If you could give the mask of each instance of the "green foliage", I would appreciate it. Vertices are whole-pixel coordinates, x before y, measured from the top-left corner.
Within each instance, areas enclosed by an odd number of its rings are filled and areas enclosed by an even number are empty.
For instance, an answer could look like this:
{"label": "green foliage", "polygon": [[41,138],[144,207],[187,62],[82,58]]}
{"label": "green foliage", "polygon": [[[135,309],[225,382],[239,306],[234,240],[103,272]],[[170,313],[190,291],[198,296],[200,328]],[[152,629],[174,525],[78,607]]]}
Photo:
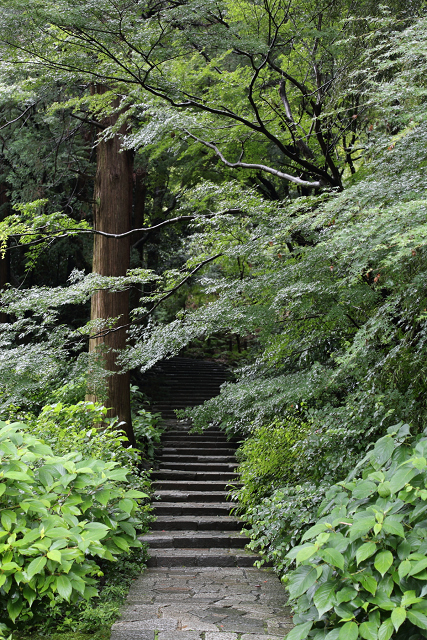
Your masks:
{"label": "green foliage", "polygon": [[163,429],[159,427],[159,425],[161,418],[161,414],[154,413],[154,414],[144,409],[139,409],[136,415],[132,419],[132,423],[137,445],[145,455],[148,458],[153,458],[154,454],[155,448],[159,446],[161,441],[161,436]]}
{"label": "green foliage", "polygon": [[331,487],[319,509],[317,523],[302,536],[301,543],[287,555],[297,566],[286,579],[288,591],[296,609],[294,621],[297,626],[287,635],[288,640],[307,638],[363,638],[367,640],[402,639],[427,637],[426,560],[427,542],[426,529],[427,491],[427,435],[424,433],[414,439],[410,437],[409,427],[401,423],[388,429],[388,434],[379,439],[347,480]]}
{"label": "green foliage", "polygon": [[67,405],[60,403],[44,406],[37,417],[26,415],[24,419],[31,434],[49,444],[54,454],[60,456],[72,451],[78,452],[84,456],[98,458],[107,462],[112,461],[131,468],[138,463],[138,454],[134,449],[125,447],[126,437],[114,420],[106,419],[107,409],[98,403],[82,401],[74,405]]}
{"label": "green foliage", "polygon": [[152,413],[143,407],[148,402],[145,394],[141,392],[137,386],[133,384],[131,391],[132,425],[137,447],[142,453],[142,458],[152,460],[154,456],[155,449],[160,445],[163,429],[161,425],[161,413]]}
{"label": "green foliage", "polygon": [[243,484],[242,488],[236,491],[233,495],[244,509],[253,506],[279,486],[294,482],[307,472],[302,469],[301,453],[302,442],[310,429],[310,425],[301,421],[298,417],[290,417],[284,420],[277,419],[272,423],[258,427],[237,451],[237,458],[240,463],[239,467],[240,479]]}
{"label": "green foliage", "polygon": [[62,456],[55,456],[49,446],[28,433],[25,425],[21,423],[8,424],[0,422],[0,446],[2,461],[0,491],[1,513],[0,550],[2,570],[0,582],[2,608],[0,614],[0,621],[15,624],[36,619],[42,612],[42,607],[51,603],[65,601],[74,603],[97,595],[94,577],[101,572],[94,556],[115,562],[116,557],[140,545],[135,531],[137,504],[136,499],[147,498],[147,493],[126,488],[127,470],[114,461],[107,462],[94,458],[85,458],[75,451]]}
{"label": "green foliage", "polygon": [[269,496],[265,497],[256,504],[246,507],[244,511],[244,519],[248,526],[244,530],[250,538],[248,545],[249,548],[261,553],[262,559],[258,562],[260,566],[267,560],[272,561],[276,571],[281,575],[290,568],[292,561],[287,557],[287,553],[300,542],[301,537],[307,529],[316,519],[316,511],[330,485],[326,482],[318,484],[306,482],[295,485],[286,485],[276,490]]}

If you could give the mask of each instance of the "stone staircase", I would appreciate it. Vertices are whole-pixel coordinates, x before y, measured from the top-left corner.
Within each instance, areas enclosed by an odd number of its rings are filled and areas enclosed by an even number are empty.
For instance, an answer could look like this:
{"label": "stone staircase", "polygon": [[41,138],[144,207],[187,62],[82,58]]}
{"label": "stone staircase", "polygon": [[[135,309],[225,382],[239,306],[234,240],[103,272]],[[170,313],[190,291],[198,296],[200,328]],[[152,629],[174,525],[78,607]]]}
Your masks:
{"label": "stone staircase", "polygon": [[148,379],[148,390],[151,383],[152,410],[161,412],[166,429],[162,438],[162,447],[158,457],[158,467],[152,474],[155,501],[154,508],[157,519],[152,525],[152,532],[140,538],[149,543],[149,567],[251,567],[259,557],[246,551],[247,537],[241,534],[242,522],[230,513],[234,505],[227,498],[229,485],[239,483],[235,457],[236,443],[228,441],[224,433],[218,429],[212,427],[200,434],[190,434],[190,422],[178,421],[173,410],[197,405],[219,393],[220,386],[226,379],[226,369],[215,363],[181,358],[174,358],[157,366]]}
{"label": "stone staircase", "polygon": [[210,429],[199,435],[189,433],[190,425],[168,420],[169,428],[162,437],[163,448],[159,461],[159,469],[153,472],[155,495],[155,513],[157,519],[152,526],[152,532],[142,538],[149,544],[150,559],[148,567],[251,567],[259,557],[244,550],[248,538],[241,534],[242,523],[238,518],[229,514],[234,504],[227,501],[228,485],[237,483],[238,477],[234,455],[236,445],[227,441],[225,436],[220,430]]}
{"label": "stone staircase", "polygon": [[151,400],[151,411],[160,412],[164,420],[176,420],[175,410],[200,405],[206,400],[219,395],[221,385],[232,376],[224,365],[209,361],[204,361],[181,357],[174,357],[168,360],[157,363],[150,371],[144,374],[142,381],[143,389]]}
{"label": "stone staircase", "polygon": [[[243,550],[248,539],[240,533],[242,523],[229,512],[233,505],[226,500],[228,483],[237,483],[238,477],[234,455],[237,444],[228,441],[221,431],[212,427],[200,435],[190,433],[191,424],[175,420],[173,409],[194,405],[219,392],[219,385],[224,379],[224,372],[213,383],[209,373],[217,375],[219,369],[211,369],[208,363],[194,363],[194,375],[179,377],[179,372],[192,371],[188,363],[163,363],[157,369],[161,376],[157,388],[155,375],[151,374],[151,380],[156,396],[154,408],[162,411],[166,429],[157,469],[153,473],[157,519],[148,535],[141,537],[149,543],[151,557],[148,568],[132,585],[120,618],[112,627],[111,640],[284,640],[284,636],[292,627],[285,591],[276,575],[269,569],[251,566],[258,557]],[[175,367],[175,379],[170,373]]]}

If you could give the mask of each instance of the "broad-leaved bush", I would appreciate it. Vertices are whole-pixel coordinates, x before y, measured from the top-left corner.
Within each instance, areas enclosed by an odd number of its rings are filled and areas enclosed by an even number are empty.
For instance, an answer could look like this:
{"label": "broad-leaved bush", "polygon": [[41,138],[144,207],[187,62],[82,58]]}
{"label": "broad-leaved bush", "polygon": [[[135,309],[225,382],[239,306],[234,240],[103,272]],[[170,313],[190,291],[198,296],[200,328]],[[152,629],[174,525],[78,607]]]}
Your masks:
{"label": "broad-leaved bush", "polygon": [[353,473],[344,481],[334,485],[327,492],[318,512],[317,523],[302,536],[302,543],[289,552],[288,558],[295,561],[296,567],[286,578],[288,591],[295,608],[295,628],[287,635],[287,640],[356,640],[360,638],[367,640],[417,640],[427,635],[427,431],[412,439],[408,425],[401,423],[389,429],[387,435],[379,439]]}
{"label": "broad-leaved bush", "polygon": [[0,453],[1,457],[0,488],[1,527],[0,532],[0,623],[15,625],[33,620],[50,603],[61,601],[75,602],[97,595],[95,576],[101,574],[96,557],[114,562],[118,556],[141,544],[137,538],[137,500],[146,498],[147,494],[126,486],[128,470],[114,461],[105,461],[73,452],[56,457],[48,445],[29,433],[25,425],[21,423],[6,424],[0,421]]}

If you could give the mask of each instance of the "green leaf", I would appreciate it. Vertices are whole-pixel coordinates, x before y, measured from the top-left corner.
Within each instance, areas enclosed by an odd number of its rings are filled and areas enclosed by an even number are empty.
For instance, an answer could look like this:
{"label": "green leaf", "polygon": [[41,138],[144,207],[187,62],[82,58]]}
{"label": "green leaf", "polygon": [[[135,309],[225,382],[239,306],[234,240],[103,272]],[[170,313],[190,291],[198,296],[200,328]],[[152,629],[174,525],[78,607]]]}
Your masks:
{"label": "green leaf", "polygon": [[394,631],[393,622],[392,624],[391,618],[387,618],[389,619],[385,620],[378,630],[378,640],[389,640],[391,637]]}
{"label": "green leaf", "polygon": [[301,540],[303,542],[307,540],[315,537],[319,534],[325,532],[328,528],[326,523],[318,523],[310,528],[308,531],[306,531]]}
{"label": "green leaf", "polygon": [[390,576],[389,574],[384,576],[378,585],[378,592],[384,594],[388,597],[390,596],[392,592],[394,587],[394,583],[391,574]]}
{"label": "green leaf", "polygon": [[405,537],[404,531],[403,527],[401,523],[396,521],[389,518],[386,518],[383,523],[383,528],[386,532],[391,534],[393,535],[397,535],[403,538]]}
{"label": "green leaf", "polygon": [[396,493],[406,485],[414,476],[418,474],[418,471],[410,467],[406,466],[407,467],[402,467],[395,471],[389,479],[390,481],[390,488],[392,493]]}
{"label": "green leaf", "polygon": [[4,510],[1,515],[1,521],[2,525],[5,530],[10,531],[12,527],[12,524],[16,523],[16,513],[12,511],[8,510]]}
{"label": "green leaf", "polygon": [[424,600],[420,597],[416,596],[416,592],[414,590],[410,590],[404,592],[401,599],[401,606],[405,607],[406,608],[414,604],[416,604]]}
{"label": "green leaf", "polygon": [[351,587],[346,587],[336,593],[336,600],[337,604],[340,604],[344,602],[348,602],[350,601],[357,596],[357,590]]}
{"label": "green leaf", "polygon": [[292,599],[299,597],[309,589],[317,580],[317,572],[315,568],[308,565],[302,565],[295,570],[290,578],[287,588]]}
{"label": "green leaf", "polygon": [[14,600],[10,599],[8,600],[7,605],[7,609],[10,619],[14,622],[21,612],[23,607],[23,602],[21,598],[19,597],[20,598]]}
{"label": "green leaf", "polygon": [[427,567],[427,558],[423,558],[423,559],[411,564],[411,568],[408,575],[413,576],[414,576],[419,573]]}
{"label": "green leaf", "polygon": [[58,593],[66,600],[69,601],[72,591],[72,586],[70,581],[68,577],[64,575],[58,576],[56,585]]}
{"label": "green leaf", "polygon": [[376,522],[375,517],[371,516],[373,517],[363,518],[354,521],[350,529],[349,537],[351,541],[355,540],[356,538],[360,538],[367,534],[374,526]]}
{"label": "green leaf", "polygon": [[108,471],[105,472],[108,478],[109,479],[117,481],[126,481],[127,477],[128,471],[127,469],[121,469],[115,468],[115,469]]}
{"label": "green leaf", "polygon": [[402,560],[407,558],[411,552],[411,545],[406,541],[408,540],[403,540],[399,545],[397,549],[398,557]]}
{"label": "green leaf", "polygon": [[296,556],[296,561],[297,565],[312,557],[317,551],[318,550],[316,546],[314,545],[309,545],[311,546],[304,547],[299,550]]}
{"label": "green leaf", "polygon": [[29,605],[31,606],[35,599],[37,594],[36,593],[28,584],[25,584],[23,590],[23,594],[24,598],[28,601]]}
{"label": "green leaf", "polygon": [[43,467],[38,470],[38,476],[41,483],[46,487],[50,487],[53,483],[53,476]]}
{"label": "green leaf", "polygon": [[375,567],[383,577],[393,563],[393,554],[389,551],[381,551],[376,555],[374,563]]}
{"label": "green leaf", "polygon": [[137,499],[148,498],[148,494],[138,490],[131,489],[131,490],[126,491],[124,495],[125,498]]}
{"label": "green leaf", "polygon": [[135,508],[136,504],[133,500],[128,499],[124,499],[119,501],[119,508],[126,512],[126,513],[130,514],[134,508]]}
{"label": "green leaf", "polygon": [[331,580],[324,583],[320,585],[314,594],[313,599],[315,605],[318,611],[319,620],[325,612],[329,610],[334,606],[335,602],[335,590],[337,585],[336,582]]}
{"label": "green leaf", "polygon": [[358,636],[358,626],[354,621],[349,621],[344,624],[341,628],[339,633],[338,640],[357,640]]}
{"label": "green leaf", "polygon": [[409,572],[412,566],[412,563],[408,560],[403,560],[405,561],[401,562],[398,568],[398,574],[400,579],[402,580],[402,578],[406,576]]}
{"label": "green leaf", "polygon": [[29,579],[30,579],[35,575],[42,572],[46,564],[47,560],[48,559],[44,556],[40,556],[40,557],[35,558],[30,564],[26,570]]}
{"label": "green leaf", "polygon": [[328,548],[323,549],[319,550],[319,554],[325,561],[334,566],[337,567],[343,571],[344,569],[344,556],[338,551],[334,548]]}
{"label": "green leaf", "polygon": [[127,534],[133,538],[136,538],[136,531],[134,527],[128,522],[124,521],[120,521],[119,524],[120,529],[121,529]]}
{"label": "green leaf", "polygon": [[47,552],[47,557],[51,560],[56,562],[61,563],[62,556],[60,551],[58,550],[51,550]]}
{"label": "green leaf", "polygon": [[365,480],[363,481],[358,481],[355,488],[352,493],[353,497],[357,499],[363,499],[373,494],[377,489],[377,485],[369,480]]}
{"label": "green leaf", "polygon": [[373,622],[363,622],[359,627],[359,633],[360,637],[366,640],[377,640],[377,634],[378,626]]}
{"label": "green leaf", "polygon": [[295,626],[286,637],[286,640],[302,640],[306,638],[308,633],[311,629],[313,625],[312,621]]}
{"label": "green leaf", "polygon": [[397,632],[401,625],[402,625],[406,618],[406,610],[402,607],[397,607],[392,611],[391,616],[391,620],[396,631]]}
{"label": "green leaf", "polygon": [[365,589],[373,595],[375,595],[378,586],[377,582],[373,576],[369,574],[363,573],[362,573],[359,578],[361,583]]}
{"label": "green leaf", "polygon": [[361,545],[358,549],[356,553],[356,560],[358,565],[364,560],[371,556],[377,551],[377,546],[374,542],[370,541]]}
{"label": "green leaf", "polygon": [[381,438],[376,442],[375,446],[371,455],[374,458],[378,465],[383,466],[390,458],[393,453],[395,447],[395,443],[393,439],[390,435],[388,435]]}
{"label": "green leaf", "polygon": [[408,610],[407,611],[407,616],[410,622],[423,629],[427,631],[427,616],[422,612],[413,608]]}
{"label": "green leaf", "polygon": [[106,506],[109,500],[110,500],[111,493],[112,492],[106,489],[103,489],[95,493],[94,497],[98,502],[104,506]]}
{"label": "green leaf", "polygon": [[33,483],[33,478],[29,475],[23,472],[11,471],[8,471],[4,472],[4,477],[20,481]]}
{"label": "green leaf", "polygon": [[126,540],[122,537],[118,536],[113,536],[111,539],[118,548],[126,552],[129,551],[129,545]]}

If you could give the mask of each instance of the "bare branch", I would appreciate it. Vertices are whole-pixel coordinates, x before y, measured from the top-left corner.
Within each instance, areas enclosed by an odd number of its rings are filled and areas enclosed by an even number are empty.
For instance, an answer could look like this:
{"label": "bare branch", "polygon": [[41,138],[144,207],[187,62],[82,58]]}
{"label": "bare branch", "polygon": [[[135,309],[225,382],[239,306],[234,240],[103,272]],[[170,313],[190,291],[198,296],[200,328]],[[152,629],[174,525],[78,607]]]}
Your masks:
{"label": "bare branch", "polygon": [[239,161],[234,163],[227,161],[216,145],[201,139],[191,133],[187,129],[185,131],[192,139],[215,151],[216,154],[227,167],[234,168],[238,168],[255,169],[266,172],[299,185],[312,188],[318,188],[326,185],[320,180],[311,182],[289,174],[280,171],[268,166],[260,164],[244,163]]}
{"label": "bare branch", "polygon": [[32,109],[35,105],[37,103],[32,103],[29,107],[16,118],[8,122],[0,127],[0,130],[2,130],[12,124],[16,122],[26,115],[26,113]]}

